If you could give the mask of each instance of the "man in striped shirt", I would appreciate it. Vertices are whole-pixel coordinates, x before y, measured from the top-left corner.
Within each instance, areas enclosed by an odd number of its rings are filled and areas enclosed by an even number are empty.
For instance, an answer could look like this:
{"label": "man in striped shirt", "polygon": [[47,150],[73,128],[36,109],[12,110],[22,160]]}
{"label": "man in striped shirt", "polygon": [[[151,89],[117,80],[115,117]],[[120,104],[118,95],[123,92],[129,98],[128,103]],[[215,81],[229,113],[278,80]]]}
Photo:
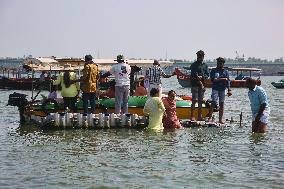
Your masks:
{"label": "man in striped shirt", "polygon": [[149,85],[148,86],[146,85],[144,86],[148,87],[148,97],[150,96],[150,92],[152,88],[155,88],[159,90],[159,97],[161,97],[162,93],[161,77],[168,78],[176,74],[174,73],[170,75],[165,74],[160,65],[158,61],[159,60],[154,60],[153,66],[149,67],[146,71],[145,78],[145,82],[148,82]]}

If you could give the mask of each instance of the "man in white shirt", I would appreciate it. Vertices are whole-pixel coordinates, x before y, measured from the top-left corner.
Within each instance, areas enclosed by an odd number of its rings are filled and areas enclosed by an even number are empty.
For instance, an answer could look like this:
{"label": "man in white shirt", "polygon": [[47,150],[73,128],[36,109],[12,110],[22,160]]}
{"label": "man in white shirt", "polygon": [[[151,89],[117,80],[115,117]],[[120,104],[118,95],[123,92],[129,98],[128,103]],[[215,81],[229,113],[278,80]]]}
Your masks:
{"label": "man in white shirt", "polygon": [[113,75],[115,76],[115,83],[116,81],[115,88],[115,113],[117,114],[121,113],[121,105],[123,102],[123,109],[124,113],[128,113],[128,101],[130,86],[130,78],[131,66],[126,63],[125,63],[123,55],[118,55],[117,58],[117,64],[113,65],[109,72]]}

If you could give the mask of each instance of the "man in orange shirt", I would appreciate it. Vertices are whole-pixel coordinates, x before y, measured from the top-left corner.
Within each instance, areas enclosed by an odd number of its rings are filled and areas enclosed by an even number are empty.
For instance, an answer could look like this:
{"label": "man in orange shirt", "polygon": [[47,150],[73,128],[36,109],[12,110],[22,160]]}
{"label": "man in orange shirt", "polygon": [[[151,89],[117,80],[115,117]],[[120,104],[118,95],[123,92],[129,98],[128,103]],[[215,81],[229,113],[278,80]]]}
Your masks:
{"label": "man in orange shirt", "polygon": [[85,63],[83,73],[83,75],[80,80],[82,85],[82,87],[81,87],[83,92],[82,96],[83,102],[84,114],[87,114],[88,112],[88,104],[90,100],[91,112],[94,113],[95,113],[95,102],[97,87],[97,81],[99,78],[99,76],[98,65],[93,62],[93,57],[90,55],[86,55],[85,58]]}

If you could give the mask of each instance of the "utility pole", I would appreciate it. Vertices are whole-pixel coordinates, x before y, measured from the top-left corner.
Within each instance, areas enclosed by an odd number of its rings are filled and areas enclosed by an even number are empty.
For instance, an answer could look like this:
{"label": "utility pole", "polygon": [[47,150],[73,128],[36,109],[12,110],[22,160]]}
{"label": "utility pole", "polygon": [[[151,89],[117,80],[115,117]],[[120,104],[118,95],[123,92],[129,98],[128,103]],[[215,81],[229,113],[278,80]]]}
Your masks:
{"label": "utility pole", "polygon": [[168,59],[167,50],[166,51],[166,55],[165,60],[167,60]]}

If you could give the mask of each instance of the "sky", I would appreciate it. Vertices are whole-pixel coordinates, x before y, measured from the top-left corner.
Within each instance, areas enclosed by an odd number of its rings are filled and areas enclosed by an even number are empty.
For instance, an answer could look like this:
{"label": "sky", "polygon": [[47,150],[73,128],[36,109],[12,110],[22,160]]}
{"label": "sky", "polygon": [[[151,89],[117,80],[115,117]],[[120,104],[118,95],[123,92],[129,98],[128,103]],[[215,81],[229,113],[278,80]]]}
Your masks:
{"label": "sky", "polygon": [[264,58],[272,60],[284,56],[284,1],[279,0],[147,0],[15,0],[0,0],[0,57],[21,57],[29,55],[36,57],[54,56],[59,57],[82,57],[86,54],[91,54],[97,58],[112,58],[119,54],[123,54],[127,58],[150,58],[185,59],[192,60],[196,58],[196,52],[201,49],[205,51],[205,59],[214,59],[220,56],[234,58],[237,50],[239,56]]}

